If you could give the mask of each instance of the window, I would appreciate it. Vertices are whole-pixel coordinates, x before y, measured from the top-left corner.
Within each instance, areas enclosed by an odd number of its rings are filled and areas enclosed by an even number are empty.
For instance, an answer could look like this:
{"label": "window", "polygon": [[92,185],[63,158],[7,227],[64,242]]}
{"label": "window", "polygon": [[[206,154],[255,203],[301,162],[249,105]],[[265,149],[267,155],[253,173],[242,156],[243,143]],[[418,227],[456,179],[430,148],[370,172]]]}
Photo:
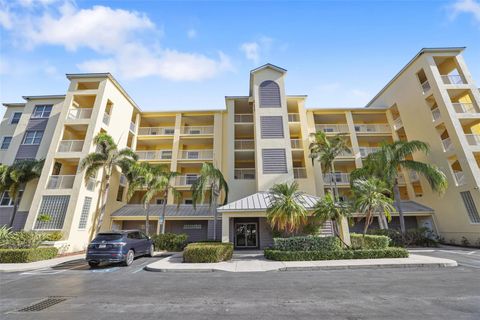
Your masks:
{"label": "window", "polygon": [[193,200],[191,199],[185,199],[184,202],[184,204],[192,205],[193,204]]}
{"label": "window", "polygon": [[280,90],[278,85],[275,81],[268,80],[261,83],[259,87],[260,104],[259,107],[262,108],[280,108],[281,106]]}
{"label": "window", "polygon": [[287,168],[286,155],[285,149],[262,149],[263,169],[263,174],[284,174],[288,172]]}
{"label": "window", "polygon": [[10,124],[18,124],[20,120],[22,113],[20,112],[14,112],[11,119]]}
{"label": "window", "polygon": [[2,141],[0,149],[4,150],[8,149],[11,142],[12,138],[11,136],[5,136]]}
{"label": "window", "polygon": [[197,151],[188,151],[187,154],[187,159],[199,159],[199,152]]}
{"label": "window", "polygon": [[129,234],[128,232],[127,238],[132,239],[142,239],[142,237],[140,233],[141,232],[130,232]]}
{"label": "window", "polygon": [[172,159],[172,151],[170,150],[165,150],[161,152],[161,159]]}
{"label": "window", "polygon": [[156,200],[156,204],[159,205],[165,204],[164,203],[164,199],[157,198]]}
{"label": "window", "polygon": [[174,133],[174,128],[165,128],[164,130],[164,134],[167,135],[173,135]]}
{"label": "window", "polygon": [[65,218],[69,202],[70,196],[43,196],[42,200],[38,214],[48,214],[51,218],[51,220],[47,222],[41,221],[37,221],[35,225],[35,229],[40,230],[59,230],[63,228]]}
{"label": "window", "polygon": [[36,105],[33,112],[32,117],[33,118],[48,118],[50,115],[52,109],[52,105]]}
{"label": "window", "polygon": [[85,197],[84,200],[80,218],[79,225],[78,229],[85,229],[87,224],[88,218],[92,200],[92,197]]}
{"label": "window", "polygon": [[191,185],[195,183],[195,182],[198,178],[197,174],[186,174],[186,185]]}
{"label": "window", "polygon": [[39,145],[42,139],[43,135],[43,131],[27,131],[24,138],[23,143],[25,145]]}
{"label": "window", "polygon": [[12,201],[8,192],[6,190],[4,193],[3,191],[0,201],[0,206],[11,206],[13,205],[13,201]]}
{"label": "window", "polygon": [[200,230],[202,229],[202,225],[200,224],[184,224],[183,227],[184,230]]}
{"label": "window", "polygon": [[124,186],[120,185],[118,189],[117,194],[116,201],[121,201],[119,202],[123,201],[123,196],[125,188]]}
{"label": "window", "polygon": [[261,127],[261,138],[263,139],[280,138],[284,138],[284,136],[283,121],[282,116],[262,116],[260,117]]}
{"label": "window", "polygon": [[465,206],[467,210],[468,215],[472,223],[480,223],[480,217],[474,201],[470,191],[466,191],[464,192],[460,192],[462,198]]}

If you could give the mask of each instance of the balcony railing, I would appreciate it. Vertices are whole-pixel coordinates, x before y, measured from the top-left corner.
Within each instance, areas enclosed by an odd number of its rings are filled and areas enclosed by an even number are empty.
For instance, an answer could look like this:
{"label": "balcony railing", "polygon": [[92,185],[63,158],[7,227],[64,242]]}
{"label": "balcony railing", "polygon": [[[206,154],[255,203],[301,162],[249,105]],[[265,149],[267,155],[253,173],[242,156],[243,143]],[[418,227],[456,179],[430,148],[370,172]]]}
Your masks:
{"label": "balcony railing", "polygon": [[451,140],[451,138],[445,138],[447,139],[443,139],[442,141],[444,152],[448,152],[454,149],[453,144]]}
{"label": "balcony railing", "polygon": [[338,153],[338,157],[353,157],[353,154],[351,150],[343,150],[339,155]]}
{"label": "balcony railing", "polygon": [[174,135],[175,128],[173,127],[140,127],[138,133],[138,135],[150,135],[154,136],[159,135],[167,135],[171,136]]}
{"label": "balcony railing", "polygon": [[460,75],[441,75],[441,77],[443,81],[444,84],[448,85],[453,84],[451,85],[462,84],[466,84],[466,82],[464,78]]}
{"label": "balcony railing", "polygon": [[182,127],[181,128],[181,134],[184,135],[206,135],[213,134],[213,126],[184,126]]}
{"label": "balcony railing", "polygon": [[437,108],[436,108],[431,111],[432,113],[433,122],[434,121],[436,121],[440,119],[441,115],[440,110]]}
{"label": "balcony railing", "polygon": [[213,158],[213,150],[190,150],[186,151],[180,151],[179,154],[179,159],[182,160],[212,160]]}
{"label": "balcony railing", "polygon": [[251,168],[241,168],[237,169],[234,169],[234,179],[241,180],[254,180],[255,178],[255,169]]}
{"label": "balcony railing", "polygon": [[457,185],[460,186],[465,184],[466,176],[465,178],[465,173],[462,171],[454,171],[454,174]]}
{"label": "balcony railing", "polygon": [[109,125],[110,121],[110,115],[106,113],[104,113],[103,118],[103,122],[104,124]]}
{"label": "balcony railing", "polygon": [[[336,172],[338,173],[330,173],[324,174],[324,175],[323,179],[325,184],[330,185],[331,182],[332,184],[334,179],[335,180],[337,184],[349,184],[350,182],[350,174],[348,173],[342,173]],[[333,175],[333,179],[332,181],[332,177]]]}
{"label": "balcony railing", "polygon": [[480,134],[466,134],[467,141],[470,146],[480,146]]}
{"label": "balcony railing", "polygon": [[92,114],[92,108],[71,108],[68,110],[67,119],[90,119]]}
{"label": "balcony railing", "polygon": [[347,124],[318,124],[314,127],[316,127],[316,131],[322,131],[326,133],[347,133],[349,132],[349,128]]}
{"label": "balcony railing", "polygon": [[398,130],[403,127],[403,123],[400,117],[399,117],[394,120],[394,124],[395,130]]}
{"label": "balcony railing", "polygon": [[135,151],[138,156],[139,160],[171,160],[172,158],[172,151],[170,150],[151,150],[147,151]]}
{"label": "balcony railing", "polygon": [[360,153],[362,158],[364,158],[368,156],[369,154],[374,153],[380,150],[380,148],[378,147],[360,147]]}
{"label": "balcony railing", "polygon": [[294,167],[293,170],[294,178],[297,179],[306,179],[307,177],[307,175],[306,168],[302,167]]}
{"label": "balcony railing", "polygon": [[390,133],[391,131],[389,125],[385,124],[356,124],[355,127],[355,131],[359,133]]}
{"label": "balcony railing", "polygon": [[473,103],[452,103],[455,111],[457,113],[477,113],[477,111]]}
{"label": "balcony railing", "polygon": [[291,148],[294,149],[302,149],[303,151],[303,143],[301,139],[292,139],[290,140],[291,144]]}
{"label": "balcony railing", "polygon": [[47,189],[71,189],[73,186],[75,178],[75,175],[51,175],[48,181],[47,185]]}
{"label": "balcony railing", "polygon": [[300,122],[300,117],[298,113],[288,113],[288,122]]}
{"label": "balcony railing", "polygon": [[133,134],[134,132],[135,134],[136,126],[134,122],[131,122],[130,125],[130,130]]}
{"label": "balcony railing", "polygon": [[190,186],[195,183],[195,182],[198,178],[198,175],[183,175],[175,177],[175,185],[180,186]]}
{"label": "balcony railing", "polygon": [[235,114],[234,117],[234,122],[237,123],[253,123],[253,114]]}
{"label": "balcony railing", "polygon": [[236,139],[234,142],[234,146],[235,150],[253,150],[254,148],[254,140],[252,139]]}
{"label": "balcony railing", "polygon": [[426,81],[425,81],[422,83],[421,84],[423,92],[425,95],[431,88],[431,87],[427,79]]}
{"label": "balcony railing", "polygon": [[83,148],[84,142],[83,140],[61,140],[58,148],[58,152],[81,152]]}

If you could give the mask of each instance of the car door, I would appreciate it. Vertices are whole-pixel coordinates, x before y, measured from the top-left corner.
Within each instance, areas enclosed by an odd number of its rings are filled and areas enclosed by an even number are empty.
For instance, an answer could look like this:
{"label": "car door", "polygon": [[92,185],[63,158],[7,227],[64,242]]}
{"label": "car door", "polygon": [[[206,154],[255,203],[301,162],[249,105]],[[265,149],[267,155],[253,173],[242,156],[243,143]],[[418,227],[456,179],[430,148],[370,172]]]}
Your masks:
{"label": "car door", "polygon": [[128,242],[131,248],[133,248],[134,252],[135,252],[135,256],[141,254],[141,248],[139,248],[139,241],[140,243],[139,236],[140,238],[139,233],[138,231],[132,231],[134,232],[129,232],[127,236]]}
{"label": "car door", "polygon": [[150,247],[150,242],[148,236],[142,232],[140,232],[141,241],[140,239],[139,241],[141,242],[142,248],[142,252],[145,254],[149,251]]}

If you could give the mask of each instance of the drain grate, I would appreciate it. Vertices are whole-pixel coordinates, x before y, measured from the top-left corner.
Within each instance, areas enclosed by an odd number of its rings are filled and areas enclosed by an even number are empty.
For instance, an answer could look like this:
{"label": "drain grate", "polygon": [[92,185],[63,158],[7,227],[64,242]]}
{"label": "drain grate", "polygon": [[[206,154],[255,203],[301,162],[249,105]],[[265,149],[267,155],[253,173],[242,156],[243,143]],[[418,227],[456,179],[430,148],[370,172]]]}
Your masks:
{"label": "drain grate", "polygon": [[69,298],[65,297],[57,296],[52,296],[39,302],[24,308],[18,310],[18,312],[30,312],[41,311],[60,303],[65,301]]}

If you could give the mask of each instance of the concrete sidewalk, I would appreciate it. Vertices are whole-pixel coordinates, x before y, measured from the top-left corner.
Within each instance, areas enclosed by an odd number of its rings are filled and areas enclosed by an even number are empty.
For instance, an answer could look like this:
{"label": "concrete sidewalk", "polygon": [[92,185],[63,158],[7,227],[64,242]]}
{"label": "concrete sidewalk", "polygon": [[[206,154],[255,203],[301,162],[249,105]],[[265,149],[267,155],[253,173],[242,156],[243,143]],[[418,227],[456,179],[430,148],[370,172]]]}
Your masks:
{"label": "concrete sidewalk", "polygon": [[74,260],[85,259],[85,253],[80,254],[62,257],[39,261],[27,263],[4,263],[0,264],[0,272],[22,272],[40,269],[45,268],[53,267],[60,264]]}
{"label": "concrete sidewalk", "polygon": [[309,261],[292,261],[287,262],[267,260],[262,253],[236,254],[231,261],[215,263],[183,263],[181,254],[177,254],[155,262],[146,266],[145,269],[149,271],[164,272],[211,272],[216,271],[239,272],[291,271],[325,269],[342,269],[365,268],[394,268],[417,267],[452,267],[457,266],[457,262],[453,260],[430,257],[415,254],[411,254],[409,258],[369,259],[341,260]]}

